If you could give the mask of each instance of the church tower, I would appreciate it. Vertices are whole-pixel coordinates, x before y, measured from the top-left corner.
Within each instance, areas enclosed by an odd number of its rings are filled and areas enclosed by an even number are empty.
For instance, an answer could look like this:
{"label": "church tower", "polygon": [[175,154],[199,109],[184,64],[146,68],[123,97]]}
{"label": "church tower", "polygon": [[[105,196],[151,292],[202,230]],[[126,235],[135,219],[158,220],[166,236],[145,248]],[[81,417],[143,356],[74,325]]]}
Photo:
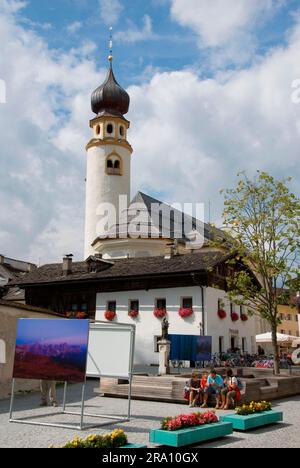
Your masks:
{"label": "church tower", "polygon": [[105,82],[92,93],[91,102],[92,111],[97,115],[89,122],[92,130],[92,138],[87,145],[86,208],[85,233],[85,259],[97,252],[93,246],[98,238],[106,233],[99,232],[99,206],[108,203],[113,205],[118,216],[120,196],[127,196],[127,202],[130,203],[130,187],[132,146],[127,142],[127,134],[130,123],[124,116],[129,112],[130,98],[128,94],[118,83],[113,72],[113,57],[111,52],[109,56],[109,70]]}

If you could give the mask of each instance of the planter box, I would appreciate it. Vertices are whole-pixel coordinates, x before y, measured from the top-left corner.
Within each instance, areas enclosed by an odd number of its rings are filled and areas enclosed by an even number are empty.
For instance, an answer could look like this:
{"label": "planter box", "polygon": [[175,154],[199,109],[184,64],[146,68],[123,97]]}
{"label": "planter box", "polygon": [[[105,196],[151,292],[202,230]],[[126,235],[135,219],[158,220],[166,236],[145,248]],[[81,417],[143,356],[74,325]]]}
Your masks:
{"label": "planter box", "polygon": [[137,449],[148,448],[146,447],[148,446],[144,445],[129,444],[121,447],[119,448],[123,449]]}
{"label": "planter box", "polygon": [[229,422],[221,422],[213,424],[184,429],[176,431],[154,430],[150,431],[150,442],[154,444],[164,445],[174,447],[180,447],[185,446],[220,438],[232,434],[233,432],[232,424]]}
{"label": "planter box", "polygon": [[269,411],[267,412],[259,413],[247,416],[242,416],[234,414],[226,416],[222,416],[221,420],[225,422],[230,422],[235,430],[245,431],[264,426],[284,421],[283,420],[283,413],[278,411]]}

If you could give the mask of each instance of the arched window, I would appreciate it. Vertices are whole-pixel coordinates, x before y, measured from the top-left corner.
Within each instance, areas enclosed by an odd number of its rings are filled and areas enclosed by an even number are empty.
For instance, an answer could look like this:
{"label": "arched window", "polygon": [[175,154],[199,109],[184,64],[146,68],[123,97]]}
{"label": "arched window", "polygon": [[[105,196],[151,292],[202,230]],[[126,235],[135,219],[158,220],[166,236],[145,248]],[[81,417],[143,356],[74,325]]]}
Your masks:
{"label": "arched window", "polygon": [[116,153],[112,153],[108,158],[106,164],[106,171],[108,175],[122,175],[122,171],[121,173],[122,167],[122,162],[120,156]]}
{"label": "arched window", "polygon": [[100,135],[101,130],[100,125],[97,125],[96,128],[96,134],[97,136]]}
{"label": "arched window", "polygon": [[107,132],[109,135],[113,134],[114,130],[114,128],[112,124],[110,123],[109,123],[106,128]]}
{"label": "arched window", "polygon": [[124,126],[120,126],[119,128],[119,132],[121,137],[124,137],[125,133]]}

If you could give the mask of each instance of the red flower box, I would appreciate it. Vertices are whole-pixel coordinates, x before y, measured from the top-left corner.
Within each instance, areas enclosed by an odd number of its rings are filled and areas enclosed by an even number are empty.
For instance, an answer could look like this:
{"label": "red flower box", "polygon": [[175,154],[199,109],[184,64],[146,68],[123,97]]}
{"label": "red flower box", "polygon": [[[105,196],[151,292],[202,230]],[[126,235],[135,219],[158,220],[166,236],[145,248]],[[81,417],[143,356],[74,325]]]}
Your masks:
{"label": "red flower box", "polygon": [[154,316],[157,318],[163,318],[165,317],[167,313],[166,309],[155,309],[154,312]]}
{"label": "red flower box", "polygon": [[227,317],[227,314],[225,310],[220,309],[219,311],[218,309],[218,314],[219,318],[223,320],[224,319]]}
{"label": "red flower box", "polygon": [[128,312],[128,316],[134,319],[135,318],[137,318],[139,314],[139,312],[140,311],[132,310]]}
{"label": "red flower box", "polygon": [[106,311],[104,315],[106,320],[111,321],[113,321],[114,320],[116,316],[116,312],[112,311]]}
{"label": "red flower box", "polygon": [[180,308],[179,311],[179,316],[182,318],[186,318],[192,316],[194,312],[192,308]]}
{"label": "red flower box", "polygon": [[246,314],[242,314],[241,316],[241,320],[244,322],[248,321],[248,316]]}
{"label": "red flower box", "polygon": [[234,311],[231,315],[231,318],[233,322],[237,322],[239,319],[239,315],[235,312]]}
{"label": "red flower box", "polygon": [[76,319],[86,319],[88,318],[88,314],[85,312],[79,312],[77,313],[76,314]]}

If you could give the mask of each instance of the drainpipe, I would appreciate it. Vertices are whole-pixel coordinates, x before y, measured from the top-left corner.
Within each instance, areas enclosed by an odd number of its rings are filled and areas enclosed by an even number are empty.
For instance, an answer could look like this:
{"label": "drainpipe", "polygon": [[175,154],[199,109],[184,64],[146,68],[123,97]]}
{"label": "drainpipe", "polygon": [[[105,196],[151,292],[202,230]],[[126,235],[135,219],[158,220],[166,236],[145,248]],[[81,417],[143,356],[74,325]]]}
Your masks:
{"label": "drainpipe", "polygon": [[204,287],[202,286],[200,286],[201,290],[201,294],[202,308],[202,333],[200,333],[204,336],[206,336],[206,326],[205,309],[204,291]]}
{"label": "drainpipe", "polygon": [[203,286],[199,284],[195,278],[195,274],[192,274],[192,278],[195,284],[196,285],[200,287],[201,291],[201,297],[202,315],[202,322],[200,325],[200,335],[202,336],[206,336],[206,327],[205,308],[204,289],[204,287]]}

